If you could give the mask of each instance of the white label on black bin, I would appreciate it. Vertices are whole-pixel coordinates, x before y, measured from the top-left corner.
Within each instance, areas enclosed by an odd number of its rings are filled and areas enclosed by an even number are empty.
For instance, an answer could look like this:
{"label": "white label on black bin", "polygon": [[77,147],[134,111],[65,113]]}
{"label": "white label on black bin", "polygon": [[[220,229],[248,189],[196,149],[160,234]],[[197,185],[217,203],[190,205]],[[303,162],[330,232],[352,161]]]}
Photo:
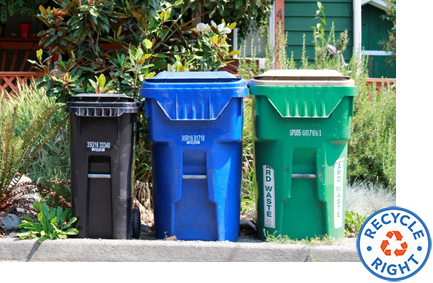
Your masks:
{"label": "white label on black bin", "polygon": [[200,143],[205,141],[205,135],[181,135],[181,141],[189,145],[199,145]]}
{"label": "white label on black bin", "polygon": [[274,175],[274,171],[272,167],[268,165],[263,165],[263,177],[264,183],[263,181],[264,186],[263,190],[264,198],[264,226],[268,228],[275,228],[275,188]]}
{"label": "white label on black bin", "polygon": [[111,148],[111,143],[109,142],[103,142],[87,141],[87,147],[89,150],[90,148],[92,152],[105,152],[106,150]]}
{"label": "white label on black bin", "polygon": [[342,158],[335,161],[334,166],[334,228],[337,229],[343,227],[343,196],[344,174],[345,162],[345,158]]}

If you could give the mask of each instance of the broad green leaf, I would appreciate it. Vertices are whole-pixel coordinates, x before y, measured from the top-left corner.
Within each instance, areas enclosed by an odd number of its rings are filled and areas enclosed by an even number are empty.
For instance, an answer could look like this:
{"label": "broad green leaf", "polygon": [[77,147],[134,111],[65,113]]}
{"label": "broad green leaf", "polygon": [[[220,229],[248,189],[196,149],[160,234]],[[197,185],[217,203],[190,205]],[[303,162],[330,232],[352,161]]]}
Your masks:
{"label": "broad green leaf", "polygon": [[164,14],[164,21],[168,21],[169,17],[170,19],[171,9],[167,9]]}
{"label": "broad green leaf", "polygon": [[65,234],[68,235],[76,235],[80,232],[75,228],[70,228],[66,230]]}
{"label": "broad green leaf", "polygon": [[178,7],[180,5],[184,3],[184,1],[182,0],[177,0],[173,5],[174,7]]}
{"label": "broad green leaf", "polygon": [[159,18],[163,21],[164,21],[165,14],[163,10],[162,12],[158,14]]}
{"label": "broad green leaf", "polygon": [[29,239],[33,238],[33,233],[31,232],[21,232],[23,233],[18,233],[17,236],[21,239]]}
{"label": "broad green leaf", "polygon": [[43,208],[43,204],[40,202],[33,202],[33,204],[32,204],[35,209],[39,212],[41,212]]}
{"label": "broad green leaf", "polygon": [[45,241],[46,240],[48,240],[48,238],[44,237],[42,237],[38,239],[38,243],[41,243]]}
{"label": "broad green leaf", "polygon": [[67,235],[62,233],[58,235],[58,238],[63,239],[67,239]]}
{"label": "broad green leaf", "polygon": [[143,42],[143,44],[148,50],[152,48],[153,45],[151,41],[147,39],[144,39]]}
{"label": "broad green leaf", "polygon": [[104,74],[100,74],[99,78],[98,79],[99,86],[102,88],[105,86],[106,82],[106,78]]}
{"label": "broad green leaf", "polygon": [[34,221],[31,217],[27,215],[23,215],[22,218],[24,220],[28,220],[26,221],[33,222]]}
{"label": "broad green leaf", "polygon": [[91,15],[95,17],[96,19],[99,15],[99,12],[93,7],[91,7],[89,11]]}

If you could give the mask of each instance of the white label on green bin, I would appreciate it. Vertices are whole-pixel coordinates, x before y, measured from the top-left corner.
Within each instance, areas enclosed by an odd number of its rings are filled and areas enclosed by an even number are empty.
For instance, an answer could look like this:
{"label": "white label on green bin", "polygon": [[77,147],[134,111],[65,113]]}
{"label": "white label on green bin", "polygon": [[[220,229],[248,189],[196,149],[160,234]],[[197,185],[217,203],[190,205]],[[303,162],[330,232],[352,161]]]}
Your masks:
{"label": "white label on green bin", "polygon": [[345,162],[345,157],[337,160],[334,164],[334,228],[337,229],[343,227],[343,193]]}
{"label": "white label on green bin", "polygon": [[87,148],[94,152],[105,152],[106,150],[111,148],[111,143],[109,142],[101,142],[91,141],[87,141]]}
{"label": "white label on green bin", "polygon": [[275,228],[275,200],[274,171],[272,167],[268,165],[263,165],[264,191],[263,189],[264,195],[264,226],[268,228]]}
{"label": "white label on green bin", "polygon": [[290,136],[294,136],[311,137],[318,137],[322,136],[322,134],[321,130],[307,129],[290,129]]}

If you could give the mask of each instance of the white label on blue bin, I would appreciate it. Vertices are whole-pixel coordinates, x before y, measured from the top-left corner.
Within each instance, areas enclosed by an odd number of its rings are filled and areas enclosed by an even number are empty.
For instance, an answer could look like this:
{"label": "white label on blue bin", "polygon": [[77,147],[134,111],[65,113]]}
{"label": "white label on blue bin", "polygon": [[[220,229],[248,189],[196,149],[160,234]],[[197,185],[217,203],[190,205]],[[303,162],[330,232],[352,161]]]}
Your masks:
{"label": "white label on blue bin", "polygon": [[181,137],[181,141],[187,144],[192,145],[196,145],[200,144],[200,143],[205,141],[205,135],[182,135]]}
{"label": "white label on blue bin", "polygon": [[106,150],[111,148],[111,143],[109,142],[103,142],[87,141],[87,147],[89,150],[90,148],[92,152],[105,152]]}
{"label": "white label on blue bin", "polygon": [[268,165],[263,165],[264,191],[263,189],[264,197],[264,226],[268,228],[275,228],[275,188],[274,175],[274,171],[272,167]]}
{"label": "white label on blue bin", "polygon": [[343,227],[343,221],[344,217],[343,213],[343,193],[344,179],[345,157],[337,160],[334,164],[334,228],[337,229]]}

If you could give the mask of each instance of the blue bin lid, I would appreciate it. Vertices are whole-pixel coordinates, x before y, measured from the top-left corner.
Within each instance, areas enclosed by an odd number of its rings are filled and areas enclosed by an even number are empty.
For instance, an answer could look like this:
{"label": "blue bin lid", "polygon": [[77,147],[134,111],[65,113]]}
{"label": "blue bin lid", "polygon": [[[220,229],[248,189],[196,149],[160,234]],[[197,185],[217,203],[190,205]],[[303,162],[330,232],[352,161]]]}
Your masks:
{"label": "blue bin lid", "polygon": [[215,72],[162,72],[153,78],[145,80],[142,85],[141,92],[141,98],[154,99],[164,111],[168,118],[172,120],[216,120],[221,113],[232,98],[240,98],[248,96],[248,90],[246,81],[241,78],[238,78],[225,71],[219,71]]}
{"label": "blue bin lid", "polygon": [[234,82],[242,80],[241,78],[238,78],[231,74],[225,71],[207,72],[165,72],[160,73],[153,78],[144,80],[146,81],[156,83],[156,82],[163,83],[207,83],[230,82]]}

